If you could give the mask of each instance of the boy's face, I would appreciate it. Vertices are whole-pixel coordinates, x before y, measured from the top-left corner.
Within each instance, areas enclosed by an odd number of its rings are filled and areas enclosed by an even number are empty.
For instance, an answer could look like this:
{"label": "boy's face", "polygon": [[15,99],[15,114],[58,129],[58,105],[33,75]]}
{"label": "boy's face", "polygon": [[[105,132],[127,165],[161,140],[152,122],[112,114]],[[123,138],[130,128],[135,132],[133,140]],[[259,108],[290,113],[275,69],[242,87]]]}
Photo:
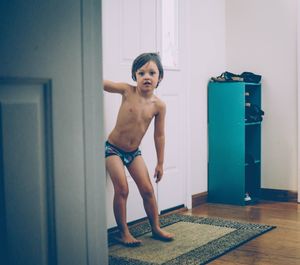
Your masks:
{"label": "boy's face", "polygon": [[151,61],[149,61],[149,62],[145,64],[140,68],[137,70],[136,75],[137,86],[144,91],[153,90],[157,87],[159,81],[161,81],[159,78],[159,71],[157,66],[155,62]]}

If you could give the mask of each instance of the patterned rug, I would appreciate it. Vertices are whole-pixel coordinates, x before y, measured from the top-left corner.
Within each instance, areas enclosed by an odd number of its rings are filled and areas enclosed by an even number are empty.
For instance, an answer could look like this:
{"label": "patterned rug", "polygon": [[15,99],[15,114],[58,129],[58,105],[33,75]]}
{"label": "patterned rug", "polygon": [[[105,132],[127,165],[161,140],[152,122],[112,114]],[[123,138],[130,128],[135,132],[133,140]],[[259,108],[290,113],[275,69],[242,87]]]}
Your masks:
{"label": "patterned rug", "polygon": [[250,240],[276,227],[273,226],[239,222],[221,219],[174,214],[160,218],[161,225],[167,231],[175,234],[175,240],[168,242],[163,242],[156,240],[151,237],[151,229],[149,223],[146,222],[130,227],[130,231],[134,236],[143,241],[141,246],[133,248],[129,248],[116,243],[113,238],[116,232],[109,232],[108,236],[109,244],[109,265],[194,265],[205,264]]}

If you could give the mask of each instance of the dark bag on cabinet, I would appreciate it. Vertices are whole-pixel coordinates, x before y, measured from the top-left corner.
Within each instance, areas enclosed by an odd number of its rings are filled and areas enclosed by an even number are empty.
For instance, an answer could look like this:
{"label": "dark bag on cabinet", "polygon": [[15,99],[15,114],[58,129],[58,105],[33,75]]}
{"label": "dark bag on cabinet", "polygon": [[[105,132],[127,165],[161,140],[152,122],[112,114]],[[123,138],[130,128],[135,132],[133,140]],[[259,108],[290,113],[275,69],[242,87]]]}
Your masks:
{"label": "dark bag on cabinet", "polygon": [[239,82],[243,81],[243,78],[241,76],[225,71],[227,72],[223,72],[220,76],[214,77],[211,78],[211,81],[218,82]]}
{"label": "dark bag on cabinet", "polygon": [[211,78],[211,81],[218,82],[238,82],[255,83],[259,83],[261,80],[261,75],[258,75],[251,72],[244,72],[241,74],[240,75],[229,72],[225,71],[227,72],[223,72],[220,76],[214,77]]}
{"label": "dark bag on cabinet", "polygon": [[261,75],[259,75],[249,72],[244,72],[239,76],[243,78],[244,82],[253,83],[259,83],[261,80]]}

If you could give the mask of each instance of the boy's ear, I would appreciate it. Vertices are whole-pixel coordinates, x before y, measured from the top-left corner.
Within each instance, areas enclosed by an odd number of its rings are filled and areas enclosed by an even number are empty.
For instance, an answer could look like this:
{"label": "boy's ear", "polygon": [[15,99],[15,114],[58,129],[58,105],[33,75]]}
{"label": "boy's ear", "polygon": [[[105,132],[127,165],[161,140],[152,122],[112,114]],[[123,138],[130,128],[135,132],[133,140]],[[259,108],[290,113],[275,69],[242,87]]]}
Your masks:
{"label": "boy's ear", "polygon": [[163,78],[159,78],[156,88],[158,87]]}

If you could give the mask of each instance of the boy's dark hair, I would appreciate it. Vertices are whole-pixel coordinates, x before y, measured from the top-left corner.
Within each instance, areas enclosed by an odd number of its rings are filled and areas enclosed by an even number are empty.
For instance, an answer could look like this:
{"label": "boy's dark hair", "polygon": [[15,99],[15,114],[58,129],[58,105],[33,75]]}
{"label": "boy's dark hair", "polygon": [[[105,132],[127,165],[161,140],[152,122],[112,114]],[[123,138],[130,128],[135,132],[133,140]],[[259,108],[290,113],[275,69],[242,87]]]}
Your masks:
{"label": "boy's dark hair", "polygon": [[160,80],[163,78],[164,72],[161,62],[159,54],[155,53],[144,53],[140,55],[133,61],[132,68],[132,78],[135,82],[136,80],[136,74],[137,70],[150,61],[154,61],[157,66],[159,71],[159,78]]}

